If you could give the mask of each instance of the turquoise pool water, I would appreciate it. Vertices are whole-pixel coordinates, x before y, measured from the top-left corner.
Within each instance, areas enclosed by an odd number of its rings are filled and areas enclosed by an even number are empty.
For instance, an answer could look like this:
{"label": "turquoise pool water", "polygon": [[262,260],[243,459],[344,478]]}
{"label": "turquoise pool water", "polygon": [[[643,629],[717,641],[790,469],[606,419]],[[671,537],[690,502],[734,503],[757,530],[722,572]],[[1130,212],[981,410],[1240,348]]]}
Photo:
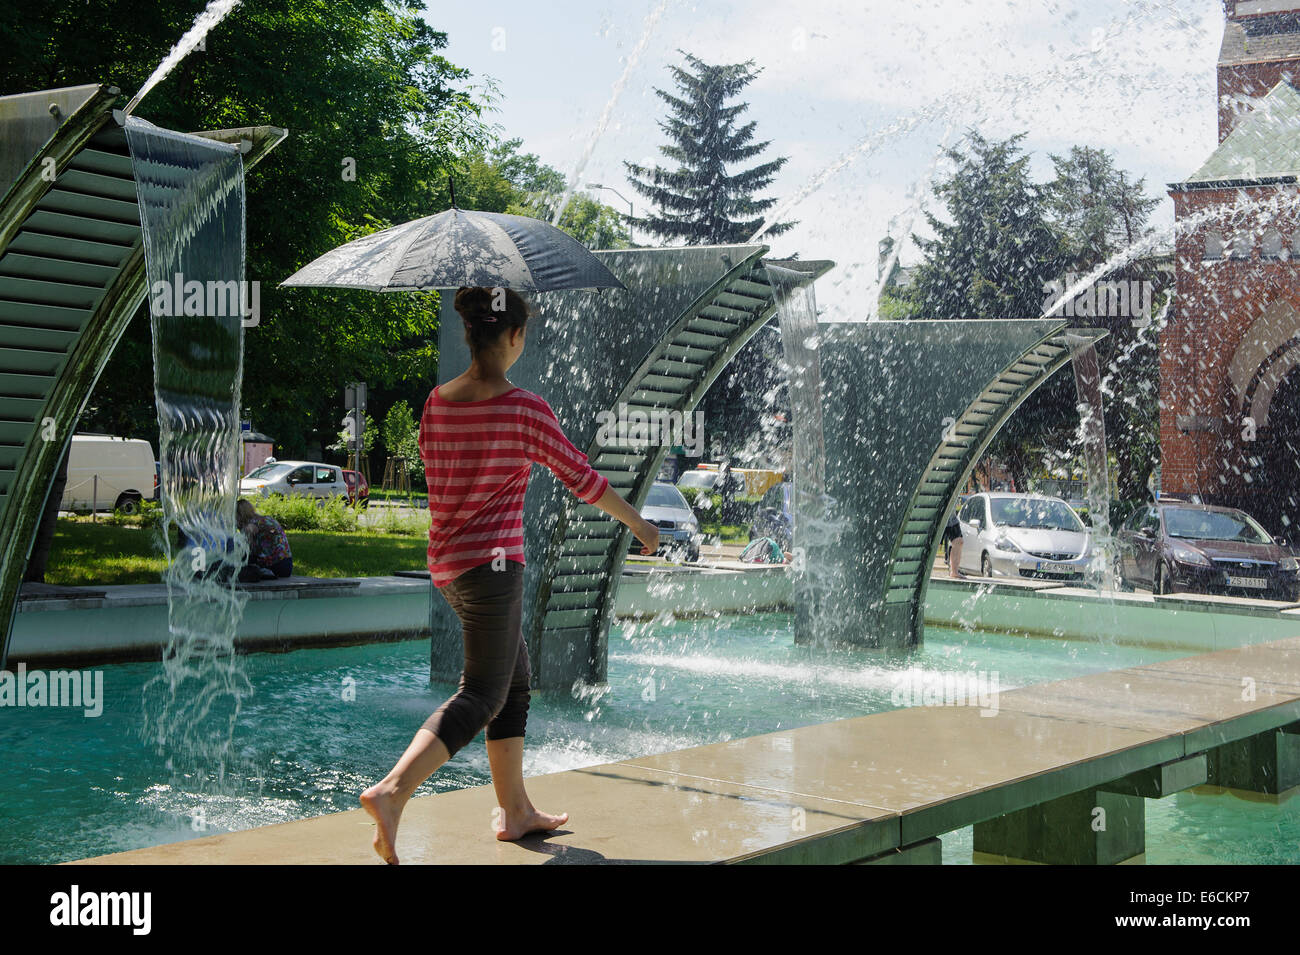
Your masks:
{"label": "turquoise pool water", "polygon": [[[153,753],[140,739],[142,686],[158,669],[157,663],[104,667],[104,715],[91,719],[72,709],[0,709],[0,863],[56,862],[355,808],[357,793],[383,774],[450,688],[427,683],[427,642],[405,643],[253,655],[243,659],[255,692],[239,716],[234,742],[241,765],[232,768],[224,794],[200,793],[184,779],[173,779],[165,756]],[[915,658],[893,662],[866,653],[818,651],[794,646],[789,615],[771,614],[673,623],[625,624],[611,632],[608,689],[598,695],[534,694],[525,767],[528,774],[556,771],[887,710],[899,669],[915,666],[928,672],[997,671],[1002,689],[1182,656],[1186,653],[928,629],[925,649]],[[1148,861],[1154,863],[1300,863],[1300,799],[1278,806],[1246,802],[1230,795],[1181,794],[1148,804]],[[490,781],[481,735],[420,791],[442,791]],[[970,829],[944,837],[944,862],[970,862]]]}

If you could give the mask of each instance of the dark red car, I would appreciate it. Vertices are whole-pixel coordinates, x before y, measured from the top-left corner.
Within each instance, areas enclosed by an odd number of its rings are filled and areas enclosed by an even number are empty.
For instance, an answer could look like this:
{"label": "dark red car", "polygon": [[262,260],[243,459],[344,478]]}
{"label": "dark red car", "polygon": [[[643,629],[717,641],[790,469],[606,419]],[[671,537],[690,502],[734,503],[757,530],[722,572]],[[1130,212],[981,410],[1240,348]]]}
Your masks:
{"label": "dark red car", "polygon": [[345,469],[341,471],[348,490],[348,503],[355,506],[359,500],[361,508],[368,506],[369,484],[365,477],[360,472]]}
{"label": "dark red car", "polygon": [[1233,508],[1164,500],[1135,510],[1117,534],[1119,573],[1123,584],[1149,586],[1156,595],[1183,592],[1227,594],[1290,601],[1300,600],[1300,563],[1247,513]]}

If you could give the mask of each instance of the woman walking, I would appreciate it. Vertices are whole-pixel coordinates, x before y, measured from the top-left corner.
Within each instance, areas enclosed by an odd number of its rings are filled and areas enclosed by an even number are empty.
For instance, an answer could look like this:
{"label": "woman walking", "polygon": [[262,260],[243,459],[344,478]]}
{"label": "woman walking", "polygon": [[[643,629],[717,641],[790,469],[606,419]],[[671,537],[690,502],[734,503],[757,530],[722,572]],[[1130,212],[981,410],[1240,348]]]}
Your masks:
{"label": "woman walking", "polygon": [[650,555],[658,548],[658,531],[609,486],[565,436],[546,400],[510,383],[505,375],[523,351],[530,308],[520,295],[508,289],[462,287],[453,305],[464,321],[472,362],[464,373],[432,390],[420,423],[420,452],[425,465],[431,515],[428,562],[431,578],[462,622],[464,668],[457,692],[426,721],[387,777],[361,794],[361,804],[376,821],[375,850],[386,862],[397,865],[396,836],[402,810],[416,789],[486,726],[488,760],[501,813],[497,839],[513,840],[533,831],[550,831],[567,822],[567,815],[538,812],[526,794],[522,770],[523,740],[530,697],[530,662],[521,627],[524,552],[522,518],[525,492],[533,462],[547,466],[572,493],[628,526]]}

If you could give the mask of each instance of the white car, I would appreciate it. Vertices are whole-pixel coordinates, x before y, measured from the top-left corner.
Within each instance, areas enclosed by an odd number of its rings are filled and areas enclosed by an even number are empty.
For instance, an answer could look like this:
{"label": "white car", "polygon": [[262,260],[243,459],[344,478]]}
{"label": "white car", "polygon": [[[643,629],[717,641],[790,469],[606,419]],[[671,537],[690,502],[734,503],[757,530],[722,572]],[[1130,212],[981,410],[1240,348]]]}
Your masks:
{"label": "white car", "polygon": [[289,496],[308,496],[323,499],[349,496],[349,491],[343,476],[342,469],[336,466],[314,462],[294,461],[276,461],[263,464],[240,480],[240,496],[268,496],[274,494]]}
{"label": "white car", "polygon": [[974,495],[959,509],[958,516],[963,542],[960,570],[986,577],[1000,576],[1052,580],[1082,580],[1093,557],[1091,533],[1071,507],[1062,499],[1035,495],[1004,493],[980,493]]}

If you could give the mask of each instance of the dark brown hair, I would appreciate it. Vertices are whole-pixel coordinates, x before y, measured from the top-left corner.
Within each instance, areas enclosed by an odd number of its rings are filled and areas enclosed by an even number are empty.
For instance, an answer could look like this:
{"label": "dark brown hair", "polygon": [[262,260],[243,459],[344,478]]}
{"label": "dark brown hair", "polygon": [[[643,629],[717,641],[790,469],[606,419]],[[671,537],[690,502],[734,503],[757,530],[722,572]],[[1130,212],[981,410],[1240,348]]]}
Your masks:
{"label": "dark brown hair", "polygon": [[466,340],[472,355],[476,355],[483,349],[492,347],[507,330],[524,327],[532,312],[526,300],[516,292],[510,289],[495,287],[460,287],[456,294],[453,306],[465,322]]}

